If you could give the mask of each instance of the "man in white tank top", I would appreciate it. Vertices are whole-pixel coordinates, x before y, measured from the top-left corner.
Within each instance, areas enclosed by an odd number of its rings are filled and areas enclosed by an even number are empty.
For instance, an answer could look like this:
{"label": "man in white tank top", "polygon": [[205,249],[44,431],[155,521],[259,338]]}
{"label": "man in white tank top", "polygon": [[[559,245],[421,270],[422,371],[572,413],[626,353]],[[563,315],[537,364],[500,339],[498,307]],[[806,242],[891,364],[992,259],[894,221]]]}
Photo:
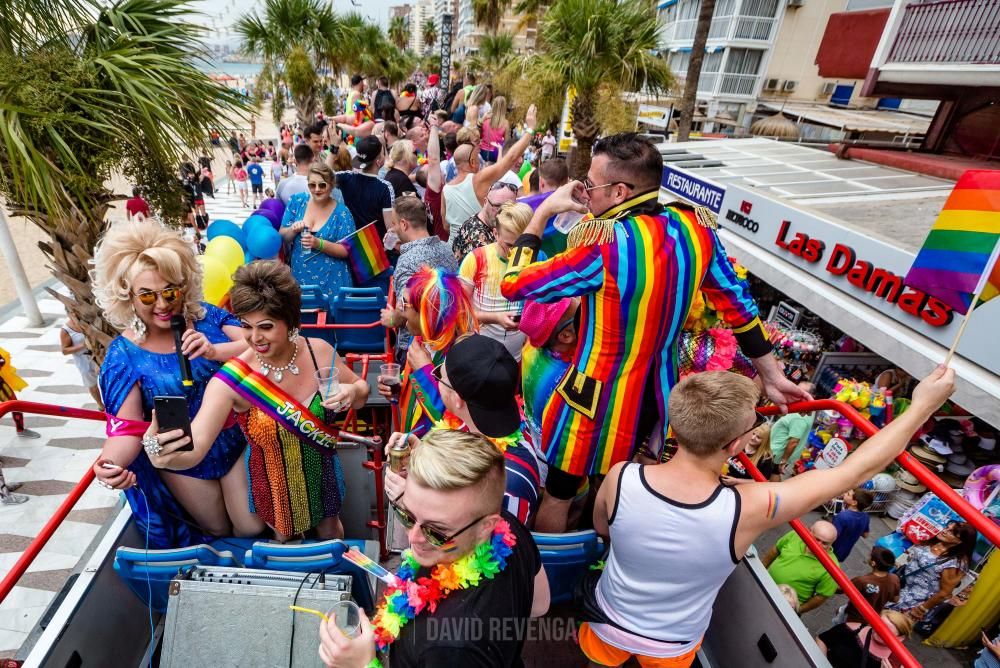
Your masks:
{"label": "man in white tank top", "polygon": [[690,376],[671,389],[668,406],[669,419],[678,442],[678,453],[667,463],[649,466],[621,463],[612,467],[598,494],[594,511],[594,525],[599,534],[611,538],[611,550],[605,570],[591,592],[589,609],[597,608],[604,623],[587,622],[580,628],[580,647],[595,665],[619,666],[634,655],[644,668],[685,668],[691,665],[708,627],[716,594],[754,540],[766,530],[786,523],[881,472],[906,446],[913,434],[954,391],[954,371],[939,366],[914,391],[911,407],[855,451],[836,469],[814,470],[779,483],[755,483],[731,488],[720,485],[722,466],[743,450],[748,435],[760,422],[754,410],[760,393],[751,380],[730,372],[707,372]]}
{"label": "man in white tank top", "polygon": [[508,171],[514,168],[532,138],[536,122],[536,113],[535,106],[531,105],[526,112],[525,123],[529,130],[505,153],[494,164],[483,167],[480,162],[478,145],[462,144],[455,150],[454,159],[459,174],[443,187],[442,208],[442,217],[448,229],[454,228],[453,234],[457,232],[458,226],[479,211],[490,188]]}

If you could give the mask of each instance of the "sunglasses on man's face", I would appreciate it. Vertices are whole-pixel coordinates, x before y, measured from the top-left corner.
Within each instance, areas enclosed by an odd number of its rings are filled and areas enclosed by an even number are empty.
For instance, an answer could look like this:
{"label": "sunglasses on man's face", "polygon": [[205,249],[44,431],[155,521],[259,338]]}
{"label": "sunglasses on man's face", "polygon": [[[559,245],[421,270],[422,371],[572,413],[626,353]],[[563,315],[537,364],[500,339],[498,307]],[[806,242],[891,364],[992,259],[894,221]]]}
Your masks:
{"label": "sunglasses on man's face", "polygon": [[182,293],[182,289],[178,287],[170,287],[155,291],[142,291],[134,294],[142,305],[150,306],[156,303],[158,296],[161,296],[167,304],[172,303],[181,297]]}
{"label": "sunglasses on man's face", "polygon": [[[444,546],[451,542],[460,535],[474,526],[487,517],[487,515],[483,515],[473,521],[461,529],[449,535],[439,530],[431,528],[421,524],[420,529],[425,538],[434,546],[439,548]],[[390,499],[390,505],[399,518],[401,522],[407,530],[412,529],[417,523],[416,518],[407,510],[397,503],[402,498],[403,492],[395,499]]]}

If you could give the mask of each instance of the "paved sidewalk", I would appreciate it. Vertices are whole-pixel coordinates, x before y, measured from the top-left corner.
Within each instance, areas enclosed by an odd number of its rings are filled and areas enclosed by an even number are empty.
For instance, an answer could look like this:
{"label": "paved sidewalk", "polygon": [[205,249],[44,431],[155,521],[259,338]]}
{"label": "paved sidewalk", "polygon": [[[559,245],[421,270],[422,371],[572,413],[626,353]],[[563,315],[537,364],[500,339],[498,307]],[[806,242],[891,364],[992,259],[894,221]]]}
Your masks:
{"label": "paved sidewalk", "polygon": [[[104,423],[65,418],[25,415],[26,426],[40,435],[36,440],[17,436],[10,416],[0,419],[0,458],[7,481],[25,483],[17,492],[29,495],[31,500],[18,506],[0,506],[0,578],[6,575],[26,548],[99,454],[105,438]],[[0,606],[0,659],[13,656],[80,561],[82,556],[122,497],[92,485],[5,601]],[[0,323],[0,346],[10,352],[12,363],[29,386],[17,395],[19,399],[78,408],[97,409],[70,357],[62,355],[58,332],[66,317],[62,304],[50,296],[39,299],[39,306],[47,325],[41,328],[29,328],[20,308]],[[224,176],[215,199],[205,198],[210,220],[228,219],[240,225],[252,211],[241,206],[238,194],[227,194]],[[275,188],[269,176],[265,177],[265,187]],[[262,163],[268,175],[270,163]]]}

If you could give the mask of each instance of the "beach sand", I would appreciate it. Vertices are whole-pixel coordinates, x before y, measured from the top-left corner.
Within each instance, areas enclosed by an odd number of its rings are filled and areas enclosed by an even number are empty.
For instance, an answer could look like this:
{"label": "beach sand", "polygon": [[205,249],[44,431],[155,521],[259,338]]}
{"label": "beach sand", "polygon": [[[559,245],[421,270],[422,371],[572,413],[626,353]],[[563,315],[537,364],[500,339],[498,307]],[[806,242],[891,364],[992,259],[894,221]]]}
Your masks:
{"label": "beach sand", "polygon": [[[46,258],[38,247],[38,242],[49,239],[47,235],[34,224],[22,218],[8,217],[7,221],[22,263],[32,287],[38,287],[51,277]],[[277,147],[278,130],[271,119],[270,103],[265,103],[256,121],[257,137],[264,140],[274,140]],[[3,269],[0,273],[0,308],[17,299],[9,261],[4,258]],[[225,172],[225,161],[230,158],[228,146],[224,143],[227,137],[223,137],[223,147],[215,149],[213,156],[213,170],[217,184],[222,182]],[[110,185],[114,192],[122,194],[130,194],[131,186],[122,176],[111,178]],[[116,203],[109,213],[109,219],[113,221],[125,220],[124,201]],[[249,125],[245,119],[234,119],[226,125],[249,135]],[[294,108],[285,111],[284,120],[292,123],[295,118]]]}

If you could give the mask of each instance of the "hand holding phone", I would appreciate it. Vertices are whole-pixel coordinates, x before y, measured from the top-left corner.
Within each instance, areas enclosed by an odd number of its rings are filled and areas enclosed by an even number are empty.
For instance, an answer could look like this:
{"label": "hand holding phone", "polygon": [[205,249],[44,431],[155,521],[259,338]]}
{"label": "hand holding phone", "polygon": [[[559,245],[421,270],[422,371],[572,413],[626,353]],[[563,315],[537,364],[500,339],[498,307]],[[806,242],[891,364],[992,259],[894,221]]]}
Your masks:
{"label": "hand holding phone", "polygon": [[[180,429],[190,440],[192,436],[191,425],[186,398],[179,396],[155,396],[154,401],[158,430],[160,434]],[[179,447],[176,451],[190,451],[194,449],[193,442],[189,441],[186,445]]]}

